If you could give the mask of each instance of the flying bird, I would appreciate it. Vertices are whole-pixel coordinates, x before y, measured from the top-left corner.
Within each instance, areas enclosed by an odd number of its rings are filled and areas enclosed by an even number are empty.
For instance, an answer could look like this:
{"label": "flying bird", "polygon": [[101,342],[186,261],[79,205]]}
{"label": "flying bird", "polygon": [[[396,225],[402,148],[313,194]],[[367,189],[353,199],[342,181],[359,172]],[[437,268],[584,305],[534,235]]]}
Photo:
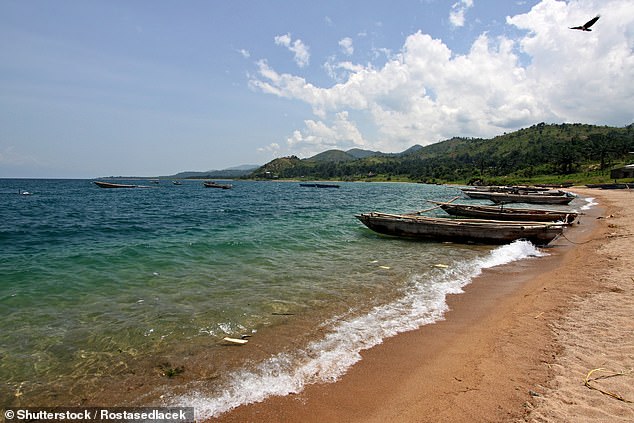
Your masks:
{"label": "flying bird", "polygon": [[569,29],[572,29],[584,31],[592,31],[590,27],[595,24],[600,17],[600,15],[598,15],[593,18],[581,26],[572,27]]}

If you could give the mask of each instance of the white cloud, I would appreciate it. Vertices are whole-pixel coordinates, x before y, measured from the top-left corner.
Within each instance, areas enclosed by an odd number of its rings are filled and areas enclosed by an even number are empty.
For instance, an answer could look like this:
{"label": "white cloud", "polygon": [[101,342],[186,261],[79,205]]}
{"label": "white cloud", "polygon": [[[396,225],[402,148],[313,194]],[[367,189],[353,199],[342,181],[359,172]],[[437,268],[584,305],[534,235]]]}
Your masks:
{"label": "white cloud", "polygon": [[342,51],[345,55],[350,56],[354,53],[353,40],[349,37],[345,37],[339,41],[339,45]]}
{"label": "white cloud", "polygon": [[304,121],[304,128],[300,130],[295,130],[286,140],[286,145],[284,148],[277,143],[272,143],[265,147],[258,149],[259,152],[277,155],[286,155],[293,154],[302,157],[309,157],[324,151],[332,149],[342,149],[344,150],[356,147],[362,147],[366,144],[361,133],[354,122],[349,119],[349,115],[347,111],[343,111],[335,114],[333,119],[329,122],[317,120],[308,119]]}
{"label": "white cloud", "polygon": [[[519,43],[523,52],[530,56],[531,62],[526,71],[529,78],[538,84],[539,91],[554,114],[562,120],[615,124],[623,124],[634,121],[634,37],[634,3],[626,0],[596,1],[576,1],[568,3],[544,1],[536,6],[527,14],[507,18],[508,23],[529,32]],[[593,27],[593,32],[572,31],[566,28],[584,23],[600,12],[602,17]]]}
{"label": "white cloud", "polygon": [[349,115],[347,111],[343,111],[335,114],[332,120],[325,122],[321,120],[316,120],[308,119],[304,121],[304,128],[300,130],[294,130],[292,134],[286,139],[286,144],[284,147],[277,143],[272,143],[265,147],[257,149],[262,153],[268,153],[274,155],[297,155],[301,157],[309,157],[324,151],[332,149],[341,149],[346,150],[352,148],[365,146],[365,141],[361,133],[354,122],[349,119]]}
{"label": "white cloud", "polygon": [[239,49],[238,52],[245,58],[250,58],[250,52],[248,50],[244,49]]}
{"label": "white cloud", "polygon": [[329,77],[338,82],[344,82],[350,75],[352,73],[360,71],[364,69],[364,66],[352,63],[351,61],[337,62],[335,57],[331,57],[323,66],[325,70]]}
{"label": "white cloud", "polygon": [[305,128],[301,131],[297,130],[287,139],[287,143],[291,151],[295,151],[304,156],[309,156],[328,149],[348,149],[354,147],[360,147],[365,145],[365,140],[353,121],[352,123],[349,119],[349,115],[347,111],[343,111],[335,114],[334,118],[330,126],[325,122],[321,121],[309,120],[304,120]]}
{"label": "white cloud", "polygon": [[[390,55],[383,67],[331,61],[324,68],[337,76],[335,85],[320,87],[299,76],[275,71],[266,61],[258,62],[258,74],[249,81],[252,88],[263,92],[304,102],[311,106],[317,120],[305,120],[305,128],[293,132],[287,143],[296,151],[312,151],[335,146],[368,145],[384,151],[400,151],[416,143],[429,144],[455,136],[488,137],[543,121],[624,125],[634,122],[634,38],[634,3],[628,0],[590,0],[565,2],[544,0],[527,13],[507,18],[507,24],[525,31],[521,38],[512,39],[481,34],[473,43],[468,54],[457,54],[440,40],[420,32],[408,36],[398,54]],[[603,14],[591,32],[571,31],[568,27],[584,22],[597,13]],[[364,122],[364,132],[348,118],[352,112]],[[520,61],[520,50],[527,59]],[[465,8],[473,3],[462,1]]]}
{"label": "white cloud", "polygon": [[288,33],[283,35],[279,35],[274,38],[276,44],[285,47],[294,54],[294,60],[301,69],[309,64],[310,56],[309,49],[300,39],[292,40],[290,33]]}
{"label": "white cloud", "polygon": [[449,18],[451,24],[456,27],[460,27],[464,26],[465,22],[465,14],[467,10],[473,6],[473,0],[460,0],[452,5]]}
{"label": "white cloud", "polygon": [[265,153],[269,153],[278,154],[278,153],[281,149],[280,145],[277,143],[272,143],[265,147],[263,147],[258,149],[258,152]]}

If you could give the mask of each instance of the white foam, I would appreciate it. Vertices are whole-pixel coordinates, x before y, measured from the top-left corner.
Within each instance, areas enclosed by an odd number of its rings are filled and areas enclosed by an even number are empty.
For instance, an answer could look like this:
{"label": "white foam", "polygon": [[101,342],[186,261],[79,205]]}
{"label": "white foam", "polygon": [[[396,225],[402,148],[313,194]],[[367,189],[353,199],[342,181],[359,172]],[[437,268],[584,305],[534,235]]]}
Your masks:
{"label": "white foam", "polygon": [[309,383],[335,381],[345,373],[350,367],[361,359],[360,352],[379,344],[386,338],[441,320],[447,310],[446,295],[462,293],[462,288],[468,284],[485,269],[530,257],[537,257],[545,255],[528,241],[517,241],[494,249],[487,256],[465,262],[455,262],[445,269],[434,269],[430,274],[414,276],[405,294],[398,300],[375,308],[365,315],[332,322],[329,333],[322,339],[312,343],[305,349],[292,354],[280,353],[259,364],[255,369],[236,371],[229,379],[235,381],[223,387],[222,394],[212,397],[199,391],[171,399],[173,405],[195,407],[198,419],[212,418],[243,404],[259,402],[270,396],[298,393]]}
{"label": "white foam", "polygon": [[599,203],[595,202],[595,198],[590,197],[586,197],[585,200],[587,204],[581,207],[581,210],[586,210],[590,209],[594,206],[599,205],[597,204]]}

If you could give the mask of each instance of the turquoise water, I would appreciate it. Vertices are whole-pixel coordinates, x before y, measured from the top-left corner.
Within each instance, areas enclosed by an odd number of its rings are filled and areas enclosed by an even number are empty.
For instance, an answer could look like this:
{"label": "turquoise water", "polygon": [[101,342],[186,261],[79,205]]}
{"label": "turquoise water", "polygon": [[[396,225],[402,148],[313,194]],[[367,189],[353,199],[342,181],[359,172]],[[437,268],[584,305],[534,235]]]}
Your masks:
{"label": "turquoise water", "polygon": [[[205,189],[199,181],[186,181],[178,187],[167,181],[148,189],[100,189],[87,180],[0,180],[0,406],[19,405],[133,404],[164,403],[195,405],[201,417],[215,415],[243,403],[301,390],[307,382],[334,380],[359,358],[359,351],[379,343],[386,337],[443,318],[446,293],[457,292],[484,268],[540,253],[527,242],[499,248],[405,241],[375,235],[354,218],[354,214],[368,211],[403,212],[430,208],[425,199],[446,200],[460,194],[456,188],[422,184],[342,183],[340,189],[303,188],[296,183],[235,181],[233,190]],[[222,338],[250,335],[248,345],[229,346]],[[239,373],[241,386],[231,385]]]}

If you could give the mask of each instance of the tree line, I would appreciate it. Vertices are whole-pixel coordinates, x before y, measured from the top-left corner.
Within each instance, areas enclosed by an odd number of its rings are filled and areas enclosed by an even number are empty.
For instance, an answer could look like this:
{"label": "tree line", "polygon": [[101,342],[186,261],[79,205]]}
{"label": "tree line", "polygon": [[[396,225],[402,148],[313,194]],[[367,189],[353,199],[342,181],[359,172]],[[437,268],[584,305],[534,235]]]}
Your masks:
{"label": "tree line", "polygon": [[388,157],[381,155],[345,161],[319,161],[307,159],[301,160],[294,156],[277,159],[258,169],[250,176],[261,178],[269,177],[286,178],[361,180],[377,177],[403,179],[426,182],[467,182],[479,179],[487,180],[505,177],[528,180],[541,175],[562,176],[583,173],[608,174],[611,167],[634,160],[634,129],[634,124],[622,128],[581,124],[540,124],[489,139],[475,138],[455,138],[424,147],[411,153]]}

